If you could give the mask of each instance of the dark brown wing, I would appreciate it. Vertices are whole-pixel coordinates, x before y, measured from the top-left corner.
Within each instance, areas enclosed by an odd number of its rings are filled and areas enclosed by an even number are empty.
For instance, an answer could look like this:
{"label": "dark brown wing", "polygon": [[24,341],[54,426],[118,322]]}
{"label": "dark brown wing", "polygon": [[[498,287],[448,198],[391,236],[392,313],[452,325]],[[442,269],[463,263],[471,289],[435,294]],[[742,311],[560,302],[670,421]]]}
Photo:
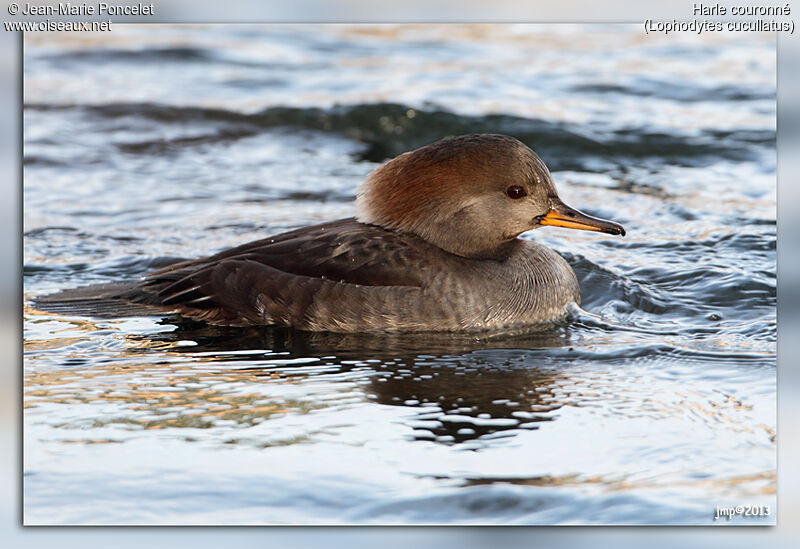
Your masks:
{"label": "dark brown wing", "polygon": [[280,271],[301,276],[316,277],[369,286],[421,286],[423,279],[416,267],[420,266],[426,248],[433,248],[412,235],[404,235],[375,226],[363,224],[349,218],[292,231],[232,248],[208,257],[178,263],[146,275],[145,280],[152,284],[178,280],[187,274],[231,260],[247,260],[272,267]]}
{"label": "dark brown wing", "polygon": [[332,329],[355,318],[365,322],[381,311],[393,310],[412,288],[419,291],[423,279],[420,270],[427,247],[416,238],[347,219],[293,231],[231,249],[209,257],[163,269],[146,276],[142,290],[163,306],[175,308],[183,315],[213,323],[235,325],[274,324],[313,329]]}
{"label": "dark brown wing", "polygon": [[[114,293],[102,292],[103,311],[113,310],[115,301],[120,304],[120,311],[135,304],[147,308],[154,306],[213,324],[240,325],[273,324],[318,330],[352,329],[355,318],[366,327],[396,323],[401,328],[405,321],[401,312],[396,319],[388,320],[382,317],[386,311],[402,311],[419,291],[423,283],[425,266],[431,264],[429,254],[444,253],[414,237],[345,219],[330,223],[304,228],[246,244],[205,258],[181,262],[148,274],[134,287],[125,287]],[[70,302],[74,311],[81,295],[90,296],[79,288],[75,299]],[[50,302],[63,303],[66,291]]]}

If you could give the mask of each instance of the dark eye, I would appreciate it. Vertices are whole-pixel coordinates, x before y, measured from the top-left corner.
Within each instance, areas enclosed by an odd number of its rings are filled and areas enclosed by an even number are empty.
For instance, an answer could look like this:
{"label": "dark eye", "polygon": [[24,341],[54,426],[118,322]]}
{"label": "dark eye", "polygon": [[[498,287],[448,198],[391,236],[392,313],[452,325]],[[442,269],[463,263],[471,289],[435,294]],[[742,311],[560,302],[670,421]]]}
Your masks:
{"label": "dark eye", "polygon": [[518,185],[512,185],[507,188],[505,192],[508,197],[512,199],[520,199],[526,196],[527,194],[524,188]]}

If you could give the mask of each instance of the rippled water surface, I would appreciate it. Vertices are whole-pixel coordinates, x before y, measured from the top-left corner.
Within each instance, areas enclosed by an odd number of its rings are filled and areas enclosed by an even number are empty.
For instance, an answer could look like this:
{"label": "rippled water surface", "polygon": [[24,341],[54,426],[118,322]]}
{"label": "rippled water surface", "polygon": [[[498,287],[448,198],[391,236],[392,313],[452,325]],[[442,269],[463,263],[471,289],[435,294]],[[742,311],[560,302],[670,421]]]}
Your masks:
{"label": "rippled water surface", "polygon": [[773,35],[647,36],[628,26],[115,26],[112,33],[27,34],[24,51],[24,290],[26,299],[66,287],[131,278],[181,257],[195,257],[288,229],[354,215],[354,190],[364,175],[387,158],[447,135],[482,131],[512,134],[533,147],[550,167],[563,199],[581,210],[625,224],[627,238],[547,228],[523,235],[549,245],[567,258],[578,275],[584,301],[573,322],[550,332],[500,337],[305,334],[282,329],[224,329],[167,318],[84,319],[25,310],[24,516],[27,524],[270,524],[275,523],[712,524],[717,505],[770,505],[770,517],[733,519],[732,524],[770,524],[775,522],[776,329],[775,46]]}

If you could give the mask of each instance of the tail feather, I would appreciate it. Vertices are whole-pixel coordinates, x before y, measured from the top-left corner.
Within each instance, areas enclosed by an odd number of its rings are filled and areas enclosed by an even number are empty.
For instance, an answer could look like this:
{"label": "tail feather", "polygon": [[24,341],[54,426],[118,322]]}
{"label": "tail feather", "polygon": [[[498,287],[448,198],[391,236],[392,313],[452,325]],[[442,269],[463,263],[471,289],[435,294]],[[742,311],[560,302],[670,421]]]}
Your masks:
{"label": "tail feather", "polygon": [[42,311],[67,315],[106,318],[137,316],[164,315],[165,311],[163,307],[158,306],[157,302],[141,291],[140,282],[134,281],[97,284],[79,288],[63,290],[52,294],[37,297],[32,300],[32,307]]}

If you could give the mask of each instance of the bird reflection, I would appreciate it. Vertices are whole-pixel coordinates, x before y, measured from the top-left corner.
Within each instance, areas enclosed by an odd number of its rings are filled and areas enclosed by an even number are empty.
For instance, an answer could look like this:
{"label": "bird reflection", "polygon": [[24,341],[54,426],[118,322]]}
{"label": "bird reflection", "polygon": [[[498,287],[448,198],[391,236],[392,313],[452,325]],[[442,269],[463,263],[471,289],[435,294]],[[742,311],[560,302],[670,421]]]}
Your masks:
{"label": "bird reflection", "polygon": [[[564,328],[546,332],[495,335],[482,337],[448,334],[342,334],[305,332],[282,328],[227,328],[179,321],[177,329],[138,337],[169,346],[175,352],[204,355],[233,364],[240,360],[248,375],[263,373],[265,382],[274,378],[274,370],[259,366],[245,350],[268,350],[272,353],[281,353],[281,358],[317,358],[337,363],[341,373],[367,367],[373,371],[363,386],[367,398],[380,404],[406,407],[419,411],[407,421],[414,439],[435,441],[445,444],[458,444],[514,435],[522,429],[536,429],[539,423],[555,419],[552,412],[562,406],[553,390],[563,375],[563,355],[569,352],[571,334]],[[177,344],[186,341],[197,343],[191,347]],[[289,367],[282,367],[287,376],[292,375]]]}
{"label": "bird reflection", "polygon": [[380,404],[420,406],[420,412],[412,423],[416,439],[430,439],[446,443],[461,443],[504,432],[510,434],[520,428],[536,428],[536,423],[552,420],[551,412],[560,407],[551,389],[557,376],[555,369],[540,368],[535,365],[526,351],[507,350],[502,352],[483,351],[421,359],[417,358],[391,365],[383,376],[373,376],[367,390]]}

